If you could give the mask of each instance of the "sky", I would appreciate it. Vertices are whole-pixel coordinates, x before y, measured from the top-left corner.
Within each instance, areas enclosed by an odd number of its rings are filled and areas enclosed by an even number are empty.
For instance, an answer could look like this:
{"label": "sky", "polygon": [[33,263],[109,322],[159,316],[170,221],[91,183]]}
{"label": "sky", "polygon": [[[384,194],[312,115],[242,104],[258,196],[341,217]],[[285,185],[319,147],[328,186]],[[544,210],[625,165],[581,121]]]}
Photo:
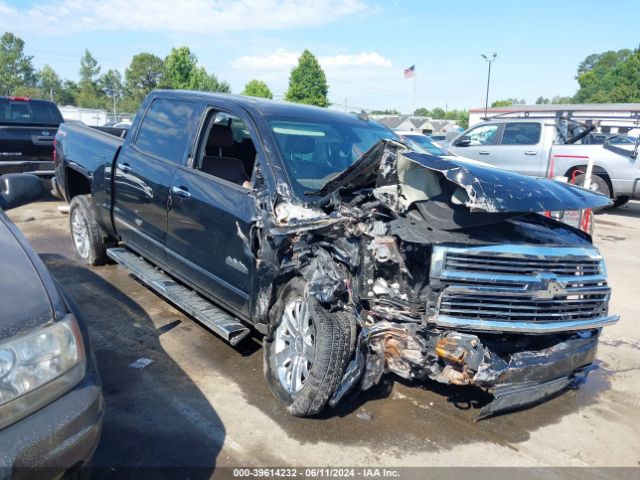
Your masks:
{"label": "sky", "polygon": [[[233,93],[241,92],[246,82],[254,77],[267,83],[277,99],[285,94],[290,70],[305,47],[317,56],[327,75],[330,99],[335,108],[363,109],[395,109],[408,114],[414,107],[464,109],[484,106],[488,65],[480,55],[498,53],[492,68],[489,101],[514,97],[532,103],[540,96],[573,95],[579,86],[574,78],[579,62],[592,53],[640,46],[640,0],[621,0],[607,5],[601,1],[497,0],[418,1],[339,0],[0,0],[0,32],[10,31],[21,37],[37,68],[49,63],[63,78],[78,80],[79,61],[86,47],[99,62],[103,72],[114,67],[123,73],[135,53],[149,52],[164,58],[172,48],[187,45],[206,69],[231,84]],[[404,69],[415,64],[416,79],[403,79]]]}

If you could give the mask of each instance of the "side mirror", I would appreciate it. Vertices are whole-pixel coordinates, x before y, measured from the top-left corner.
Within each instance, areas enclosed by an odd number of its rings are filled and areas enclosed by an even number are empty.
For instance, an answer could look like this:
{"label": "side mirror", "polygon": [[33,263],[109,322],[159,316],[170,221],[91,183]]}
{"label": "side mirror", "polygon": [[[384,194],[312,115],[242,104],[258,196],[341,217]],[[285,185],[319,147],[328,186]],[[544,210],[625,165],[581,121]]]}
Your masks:
{"label": "side mirror", "polygon": [[38,200],[45,194],[45,189],[40,179],[34,175],[28,174],[5,174],[0,177],[0,208],[4,210],[9,210]]}
{"label": "side mirror", "polygon": [[471,140],[468,136],[464,135],[463,135],[454,141],[453,145],[457,147],[466,147],[470,145],[471,144]]}

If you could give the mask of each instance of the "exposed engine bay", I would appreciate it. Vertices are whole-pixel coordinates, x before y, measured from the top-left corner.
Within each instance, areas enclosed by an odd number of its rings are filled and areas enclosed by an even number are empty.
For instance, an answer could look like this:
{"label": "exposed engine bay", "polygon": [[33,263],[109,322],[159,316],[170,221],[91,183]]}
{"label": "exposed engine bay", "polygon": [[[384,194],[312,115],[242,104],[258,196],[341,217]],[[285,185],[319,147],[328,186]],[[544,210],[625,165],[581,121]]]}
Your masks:
{"label": "exposed engine bay", "polygon": [[344,312],[356,322],[358,334],[353,346],[353,356],[330,403],[333,407],[351,392],[372,388],[387,371],[416,382],[427,379],[447,384],[476,386],[490,390],[495,399],[480,411],[480,418],[535,403],[583,380],[591,368],[601,327],[617,322],[617,316],[608,314],[609,289],[603,260],[585,233],[539,214],[543,211],[572,210],[608,205],[609,200],[593,192],[553,181],[535,179],[470,162],[451,160],[408,151],[402,143],[382,140],[345,171],[326,183],[306,206],[286,200],[260,199],[259,210],[264,212],[255,239],[243,239],[258,260],[261,289],[253,312],[268,324],[268,307],[278,280],[300,274],[307,283],[308,292],[327,310]]}

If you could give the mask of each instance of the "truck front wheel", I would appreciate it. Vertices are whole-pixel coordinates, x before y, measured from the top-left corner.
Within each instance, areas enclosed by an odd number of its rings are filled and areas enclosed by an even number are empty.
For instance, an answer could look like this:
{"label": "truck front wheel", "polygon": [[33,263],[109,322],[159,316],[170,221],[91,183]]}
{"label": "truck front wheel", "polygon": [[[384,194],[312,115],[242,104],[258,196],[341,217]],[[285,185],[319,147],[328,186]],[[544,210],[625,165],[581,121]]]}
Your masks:
{"label": "truck front wheel", "polygon": [[271,316],[273,327],[272,333],[265,339],[264,358],[265,377],[275,397],[291,414],[302,417],[317,414],[322,410],[338,386],[354,348],[355,330],[355,321],[343,313],[328,312],[311,296],[305,290],[305,282],[299,278],[294,278],[280,290],[279,301],[272,307]]}
{"label": "truck front wheel", "polygon": [[88,195],[78,195],[73,198],[70,204],[69,215],[71,235],[76,252],[83,263],[94,266],[105,263],[107,259],[106,253],[105,236],[95,217],[95,214]]}

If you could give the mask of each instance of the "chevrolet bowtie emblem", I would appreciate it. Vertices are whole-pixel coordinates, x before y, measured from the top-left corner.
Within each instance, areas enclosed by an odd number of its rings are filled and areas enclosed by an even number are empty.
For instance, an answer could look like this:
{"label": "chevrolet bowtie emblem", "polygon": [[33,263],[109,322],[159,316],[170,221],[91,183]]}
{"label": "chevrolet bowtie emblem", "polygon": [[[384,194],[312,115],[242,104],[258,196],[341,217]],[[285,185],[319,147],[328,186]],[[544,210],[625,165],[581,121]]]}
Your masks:
{"label": "chevrolet bowtie emblem", "polygon": [[542,299],[551,299],[560,295],[567,295],[568,293],[565,287],[559,282],[558,282],[554,276],[545,276],[538,274],[539,283],[533,286],[533,293],[535,298]]}

